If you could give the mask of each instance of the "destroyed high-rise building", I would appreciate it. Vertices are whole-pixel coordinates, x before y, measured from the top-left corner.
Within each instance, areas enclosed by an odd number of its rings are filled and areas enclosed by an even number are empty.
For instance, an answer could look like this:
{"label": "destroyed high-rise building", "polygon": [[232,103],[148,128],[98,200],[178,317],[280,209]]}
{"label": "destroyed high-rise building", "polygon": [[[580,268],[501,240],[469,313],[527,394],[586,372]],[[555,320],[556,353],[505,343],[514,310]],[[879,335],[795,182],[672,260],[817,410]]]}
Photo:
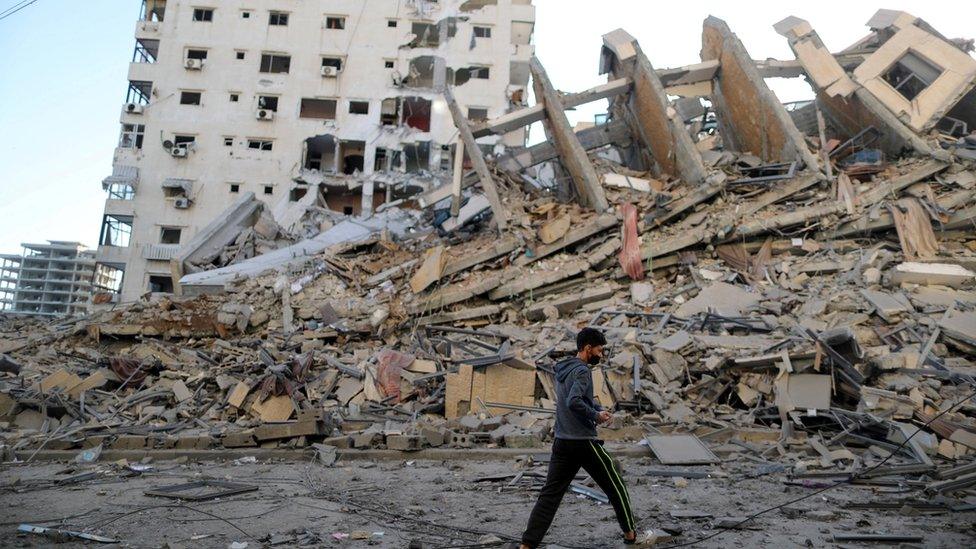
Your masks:
{"label": "destroyed high-rise building", "polygon": [[[465,116],[475,122],[498,116],[525,103],[535,12],[530,0],[412,0],[364,5],[362,1],[312,2],[272,1],[250,4],[239,2],[190,3],[184,0],[145,0],[135,30],[135,44],[120,121],[120,138],[111,173],[102,183],[107,195],[97,256],[99,274],[118,280],[116,300],[130,301],[148,292],[172,293],[184,266],[206,262],[205,245],[226,246],[237,238],[212,223],[226,213],[256,225],[257,243],[242,244],[229,260],[275,248],[306,211],[320,208],[320,222],[328,225],[347,216],[365,216],[379,206],[449,182],[458,140],[452,116],[441,94],[445,86],[452,87]],[[524,145],[525,131],[519,128],[505,135],[479,141],[481,147]],[[189,244],[178,265],[171,269],[171,261]]]}
{"label": "destroyed high-rise building", "polygon": [[95,253],[78,242],[48,241],[47,244],[24,243],[22,255],[0,254],[0,313],[10,313],[49,316],[58,316],[82,313],[86,309],[93,284],[105,286],[113,282],[99,277],[93,280],[95,260]]}

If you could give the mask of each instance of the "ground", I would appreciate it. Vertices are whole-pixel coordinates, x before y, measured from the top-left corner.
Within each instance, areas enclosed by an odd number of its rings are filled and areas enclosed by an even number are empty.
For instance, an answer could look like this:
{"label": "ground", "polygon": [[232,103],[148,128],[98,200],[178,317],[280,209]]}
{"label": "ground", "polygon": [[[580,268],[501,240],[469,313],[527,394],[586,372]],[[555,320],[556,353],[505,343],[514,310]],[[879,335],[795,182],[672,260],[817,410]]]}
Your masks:
{"label": "ground", "polygon": [[[53,545],[64,547],[82,545],[75,541],[64,543],[30,534],[14,534],[18,523],[26,522],[73,530],[85,529],[120,540],[123,547],[228,547],[234,542],[248,542],[248,547],[410,547],[477,547],[485,535],[519,536],[536,496],[525,486],[509,486],[508,479],[491,482],[475,482],[482,477],[544,470],[545,466],[505,457],[495,460],[418,461],[405,458],[373,461],[341,459],[333,468],[313,461],[152,461],[152,469],[137,475],[111,462],[80,466],[66,463],[5,464],[0,472],[3,546],[18,547]],[[976,511],[923,516],[893,511],[844,510],[846,502],[890,501],[907,496],[891,488],[843,486],[757,518],[753,529],[728,531],[695,547],[802,547],[838,546],[830,539],[833,533],[894,533],[924,536],[923,547],[971,547],[976,545]],[[743,516],[812,492],[814,488],[788,485],[782,471],[751,478],[763,465],[742,458],[719,465],[679,468],[714,472],[718,478],[680,479],[651,476],[651,470],[669,469],[646,457],[621,459],[636,514],[642,527],[679,526],[684,532],[674,542],[688,542],[712,532],[712,519],[673,518],[670,511],[702,511],[718,517]],[[567,493],[547,540],[551,547],[618,547],[618,533],[611,506]],[[145,490],[205,477],[256,484],[259,490],[208,502],[187,503],[144,495]],[[104,471],[103,477],[56,487],[52,481],[91,471]],[[370,532],[368,540],[352,538]],[[333,534],[352,534],[343,540]]]}

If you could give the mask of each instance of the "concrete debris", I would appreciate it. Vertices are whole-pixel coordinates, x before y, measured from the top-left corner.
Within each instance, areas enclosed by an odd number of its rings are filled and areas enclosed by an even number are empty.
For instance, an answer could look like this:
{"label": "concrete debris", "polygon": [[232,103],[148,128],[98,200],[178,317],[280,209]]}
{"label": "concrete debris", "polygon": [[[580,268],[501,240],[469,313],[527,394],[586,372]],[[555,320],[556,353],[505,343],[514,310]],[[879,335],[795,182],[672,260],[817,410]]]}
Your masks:
{"label": "concrete debris", "polygon": [[[539,103],[472,126],[461,112],[454,113],[473,171],[416,199],[362,218],[341,220],[315,235],[281,239],[302,219],[288,214],[289,228],[277,226],[245,197],[176,258],[181,295],[158,295],[66,320],[0,316],[0,424],[8,460],[48,451],[261,448],[310,448],[326,466],[354,451],[381,448],[411,453],[437,447],[537,449],[553,438],[554,363],[575,353],[573,334],[586,324],[607,335],[607,361],[594,370],[595,396],[615,417],[600,433],[605,440],[646,445],[663,464],[713,464],[740,455],[790,471],[798,484],[886,463],[890,475],[857,480],[907,490],[966,491],[972,470],[941,478],[976,454],[976,407],[962,402],[976,376],[976,200],[972,135],[944,122],[973,116],[971,58],[920,20],[904,14],[876,21],[856,50],[831,54],[807,22],[791,17],[776,25],[796,54],[796,62],[755,62],[725,22],[709,17],[703,28],[702,63],[680,69],[655,70],[635,39],[620,29],[604,35],[600,66],[610,83],[577,94],[557,92],[537,58],[530,63]],[[828,124],[808,127],[774,98],[762,78],[786,74],[809,77]],[[473,139],[522,127],[543,120],[550,143],[488,155]],[[604,127],[570,128],[564,109],[608,98],[613,121]],[[917,51],[930,61],[952,68],[931,82]],[[904,107],[903,94],[924,84],[919,107]],[[287,245],[264,251],[230,252],[273,240]],[[710,99],[705,103],[672,105],[673,95]],[[878,72],[896,61],[897,74]]]}

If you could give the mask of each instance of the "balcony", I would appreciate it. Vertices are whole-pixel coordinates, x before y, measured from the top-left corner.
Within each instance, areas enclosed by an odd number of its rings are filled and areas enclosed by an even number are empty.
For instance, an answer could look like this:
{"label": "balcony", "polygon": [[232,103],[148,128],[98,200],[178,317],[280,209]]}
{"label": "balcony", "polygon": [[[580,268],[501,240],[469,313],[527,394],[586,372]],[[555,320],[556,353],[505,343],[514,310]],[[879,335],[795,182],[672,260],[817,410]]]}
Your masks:
{"label": "balcony", "polygon": [[97,261],[103,263],[126,264],[129,258],[130,252],[129,247],[111,246],[102,245],[98,247],[97,254]]}
{"label": "balcony", "polygon": [[135,36],[136,39],[158,39],[161,32],[162,22],[158,21],[141,21],[136,21]]}
{"label": "balcony", "polygon": [[134,201],[132,200],[106,199],[104,213],[110,215],[134,216]]}
{"label": "balcony", "polygon": [[149,260],[170,261],[180,248],[180,244],[145,244],[142,249],[142,258]]}

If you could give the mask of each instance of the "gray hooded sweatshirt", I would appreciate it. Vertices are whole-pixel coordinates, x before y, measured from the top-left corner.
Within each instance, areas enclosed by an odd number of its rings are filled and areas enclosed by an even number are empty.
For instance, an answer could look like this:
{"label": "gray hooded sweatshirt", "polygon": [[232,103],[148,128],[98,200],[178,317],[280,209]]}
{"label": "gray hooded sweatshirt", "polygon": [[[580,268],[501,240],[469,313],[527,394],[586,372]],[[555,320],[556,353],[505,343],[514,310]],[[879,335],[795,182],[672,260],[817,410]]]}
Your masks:
{"label": "gray hooded sweatshirt", "polygon": [[597,439],[596,425],[598,412],[604,410],[594,401],[592,376],[590,369],[583,361],[576,357],[561,360],[555,365],[556,393],[556,410],[555,437],[560,439],[591,440]]}

